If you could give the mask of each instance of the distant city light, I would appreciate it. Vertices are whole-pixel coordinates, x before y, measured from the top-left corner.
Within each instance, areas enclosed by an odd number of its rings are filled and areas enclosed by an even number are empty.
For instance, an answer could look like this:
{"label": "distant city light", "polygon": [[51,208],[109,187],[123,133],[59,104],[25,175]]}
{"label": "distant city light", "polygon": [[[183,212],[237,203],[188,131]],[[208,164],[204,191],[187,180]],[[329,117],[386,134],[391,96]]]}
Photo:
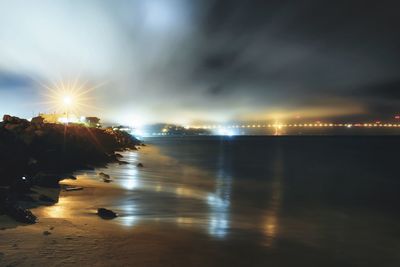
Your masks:
{"label": "distant city light", "polygon": [[315,128],[336,127],[338,128],[342,127],[347,128],[354,128],[352,127],[360,128],[383,127],[383,128],[388,127],[400,127],[400,123],[387,123],[383,124],[379,121],[374,122],[354,123],[323,123],[325,122],[317,123],[313,123],[285,124],[279,123],[258,125],[252,125],[248,124],[244,125],[207,125],[193,126],[189,126],[190,128],[201,129],[214,129],[215,134],[222,135],[235,135],[233,129],[240,128],[273,128],[277,129],[290,128],[306,128],[310,127]]}
{"label": "distant city light", "polygon": [[68,95],[67,95],[63,97],[63,104],[66,106],[70,106],[72,103],[72,97]]}
{"label": "distant city light", "polygon": [[62,117],[58,118],[58,122],[65,124],[72,123],[76,123],[83,122],[74,115],[72,115],[67,117]]}
{"label": "distant city light", "polygon": [[218,135],[225,136],[234,136],[235,134],[233,130],[225,128],[219,128],[217,132]]}

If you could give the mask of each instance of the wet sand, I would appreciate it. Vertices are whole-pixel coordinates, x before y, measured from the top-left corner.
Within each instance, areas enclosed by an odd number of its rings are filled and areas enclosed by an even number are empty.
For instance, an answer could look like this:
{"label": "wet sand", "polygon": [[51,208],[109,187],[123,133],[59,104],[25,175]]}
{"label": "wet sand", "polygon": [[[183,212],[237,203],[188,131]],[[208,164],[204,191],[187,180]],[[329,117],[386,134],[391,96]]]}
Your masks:
{"label": "wet sand", "polygon": [[[82,186],[85,190],[68,192],[62,190],[57,204],[39,207],[31,210],[40,218],[36,225],[20,225],[5,217],[0,215],[2,228],[0,232],[0,266],[60,266],[81,264],[87,266],[196,266],[247,265],[253,261],[252,254],[258,252],[251,245],[241,242],[224,242],[203,230],[211,227],[206,223],[207,217],[197,216],[197,220],[189,216],[181,217],[170,213],[167,206],[163,207],[162,198],[171,195],[178,200],[183,197],[188,203],[188,214],[197,212],[191,208],[213,196],[213,201],[222,201],[206,190],[214,185],[207,180],[202,180],[206,174],[192,167],[179,165],[174,159],[162,156],[155,147],[147,147],[138,152],[130,152],[123,154],[130,165],[121,167],[115,163],[106,168],[98,169],[93,172],[77,172],[77,181],[67,180],[60,182],[64,186]],[[119,217],[113,220],[104,220],[95,215],[98,207],[110,208],[118,213]],[[102,182],[99,172],[104,172],[112,175],[113,183]],[[160,180],[159,174],[169,168],[169,176]],[[133,199],[139,199],[143,207],[138,210]],[[34,190],[49,193],[52,189],[35,188]],[[145,164],[145,168],[139,168],[135,165],[140,161]],[[230,253],[232,249],[242,254]],[[140,180],[145,176],[147,177],[145,182]],[[197,185],[192,188],[186,184]],[[257,256],[257,264],[261,263]],[[191,183],[185,183],[189,178]],[[171,176],[171,171],[176,174]],[[217,225],[214,231],[218,231]]]}

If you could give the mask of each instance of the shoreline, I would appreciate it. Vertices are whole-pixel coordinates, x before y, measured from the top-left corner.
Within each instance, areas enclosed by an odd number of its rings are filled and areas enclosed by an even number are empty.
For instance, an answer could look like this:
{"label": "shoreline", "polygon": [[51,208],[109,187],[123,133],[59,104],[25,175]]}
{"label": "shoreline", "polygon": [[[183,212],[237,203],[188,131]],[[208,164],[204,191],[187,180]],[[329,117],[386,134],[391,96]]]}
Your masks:
{"label": "shoreline", "polygon": [[104,166],[108,163],[115,162],[122,164],[127,163],[119,159],[121,155],[117,153],[128,149],[136,150],[137,146],[144,145],[140,141],[127,133],[110,129],[91,128],[79,125],[65,125],[44,123],[35,117],[31,122],[4,114],[3,120],[0,124],[0,215],[5,214],[22,223],[36,223],[37,217],[28,210],[44,202],[57,203],[57,197],[42,194],[34,198],[30,196],[33,187],[40,186],[49,188],[60,189],[59,182],[64,179],[77,179],[71,174],[75,171]]}
{"label": "shoreline", "polygon": [[[275,265],[290,266],[294,264],[327,266],[348,265],[376,265],[384,260],[398,263],[398,256],[395,249],[396,240],[391,233],[399,231],[398,217],[395,209],[398,197],[392,189],[396,178],[389,176],[394,168],[395,157],[386,157],[375,163],[381,167],[390,166],[389,172],[383,173],[380,181],[374,180],[373,168],[365,170],[358,168],[364,161],[376,158],[376,154],[367,152],[381,151],[380,147],[385,147],[392,141],[382,139],[365,146],[365,142],[357,140],[349,154],[349,144],[333,138],[328,145],[324,140],[317,141],[317,146],[310,146],[303,142],[274,142],[264,145],[259,139],[249,143],[221,143],[217,137],[206,146],[203,142],[191,142],[147,141],[148,145],[140,150],[122,153],[128,164],[109,163],[107,167],[89,171],[76,172],[77,180],[65,180],[61,182],[62,186],[84,186],[82,191],[61,192],[58,204],[38,207],[32,210],[39,218],[39,223],[31,225],[17,225],[0,232],[0,266],[73,266],[80,264],[87,266],[222,266],[258,266]],[[319,152],[328,151],[341,156],[340,160],[348,170],[340,180],[335,173],[326,173],[334,163],[329,155]],[[109,208],[119,214],[117,218],[105,221],[95,213],[99,207]],[[294,173],[307,174],[302,168],[320,160],[322,168],[315,168],[308,181],[301,176],[297,180]],[[354,202],[349,206],[343,206],[349,193],[362,201],[374,200],[370,202]],[[321,187],[327,185],[335,190],[329,197],[321,192]],[[311,152],[308,158],[300,158],[301,147],[307,147]],[[100,172],[108,173],[113,181],[109,183],[103,183]],[[387,199],[375,199],[376,193],[387,191]],[[358,149],[363,152],[354,163],[350,159]],[[137,162],[143,162],[144,168],[137,168]],[[366,187],[359,189],[360,181],[365,183]],[[293,194],[293,187],[303,195]],[[336,252],[337,248],[343,251],[339,256]],[[390,245],[382,248],[383,241]],[[254,152],[259,161],[251,156]],[[393,156],[397,150],[392,148]],[[381,188],[378,192],[372,188]]]}
{"label": "shoreline", "polygon": [[[217,240],[212,242],[208,235],[196,227],[185,226],[184,222],[178,223],[174,221],[163,220],[159,221],[155,218],[143,218],[138,222],[131,221],[130,215],[122,213],[120,217],[113,220],[105,220],[96,215],[96,209],[101,206],[109,207],[103,203],[113,204],[107,200],[126,194],[127,189],[119,182],[104,183],[98,173],[112,168],[113,163],[109,163],[107,167],[96,169],[95,172],[82,170],[75,173],[77,180],[64,180],[60,182],[61,188],[65,186],[82,186],[84,190],[71,192],[60,191],[60,198],[57,204],[42,205],[31,209],[40,218],[36,224],[27,225],[18,223],[1,215],[0,220],[2,225],[8,224],[7,229],[0,230],[0,265],[23,266],[74,266],[79,263],[88,266],[124,266],[129,263],[141,266],[174,266],[178,261],[181,266],[189,263],[193,266],[217,266],[213,259],[206,260],[202,258],[201,253],[217,256],[214,250],[218,244]],[[169,166],[169,158],[156,154],[157,150],[148,146],[139,151],[126,153],[137,153],[149,155],[145,159],[139,158],[125,166],[132,166],[132,169],[137,168],[136,161],[141,161],[145,162],[145,167],[141,172],[146,172],[148,164],[153,169],[165,164]],[[138,197],[143,194],[148,194],[146,186],[133,189],[132,194]],[[181,251],[187,250],[189,243],[192,248],[178,259],[171,261],[171,255]],[[176,191],[166,189],[166,195]],[[40,188],[47,191],[59,189]],[[150,250],[154,257],[147,256]],[[192,244],[193,239],[197,240],[196,244]]]}

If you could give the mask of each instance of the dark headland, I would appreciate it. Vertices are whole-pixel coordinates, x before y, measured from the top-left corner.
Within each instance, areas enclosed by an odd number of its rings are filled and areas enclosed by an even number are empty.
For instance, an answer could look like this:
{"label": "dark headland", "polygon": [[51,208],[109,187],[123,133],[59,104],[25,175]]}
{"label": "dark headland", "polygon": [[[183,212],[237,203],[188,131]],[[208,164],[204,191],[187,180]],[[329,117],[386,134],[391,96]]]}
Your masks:
{"label": "dark headland", "polygon": [[[80,125],[68,125],[44,123],[40,116],[29,121],[4,114],[3,120],[0,124],[0,215],[4,213],[22,222],[31,223],[35,222],[36,218],[22,203],[36,201],[27,195],[33,186],[38,185],[44,187],[59,187],[59,181],[66,178],[74,179],[72,172],[79,169],[90,169],[111,162],[119,162],[118,155],[114,152],[129,149],[135,149],[141,142],[126,132],[109,129],[92,128]],[[46,196],[40,196],[41,200],[46,200]]]}

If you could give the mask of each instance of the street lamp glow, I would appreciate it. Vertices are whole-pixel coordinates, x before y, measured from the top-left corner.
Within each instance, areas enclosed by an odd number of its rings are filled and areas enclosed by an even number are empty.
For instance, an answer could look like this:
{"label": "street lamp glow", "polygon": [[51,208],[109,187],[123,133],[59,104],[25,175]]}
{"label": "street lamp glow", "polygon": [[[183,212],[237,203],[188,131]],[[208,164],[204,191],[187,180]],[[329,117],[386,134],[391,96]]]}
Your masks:
{"label": "street lamp glow", "polygon": [[65,106],[70,106],[72,104],[72,100],[71,96],[68,95],[63,97],[63,102]]}
{"label": "street lamp glow", "polygon": [[47,98],[46,104],[48,104],[51,110],[56,113],[68,113],[76,116],[79,121],[79,116],[84,115],[80,112],[87,112],[90,110],[96,109],[96,107],[91,105],[91,98],[88,94],[103,84],[89,86],[86,81],[82,83],[77,79],[74,81],[62,81],[50,84],[52,85],[40,84],[47,90],[44,94]]}

